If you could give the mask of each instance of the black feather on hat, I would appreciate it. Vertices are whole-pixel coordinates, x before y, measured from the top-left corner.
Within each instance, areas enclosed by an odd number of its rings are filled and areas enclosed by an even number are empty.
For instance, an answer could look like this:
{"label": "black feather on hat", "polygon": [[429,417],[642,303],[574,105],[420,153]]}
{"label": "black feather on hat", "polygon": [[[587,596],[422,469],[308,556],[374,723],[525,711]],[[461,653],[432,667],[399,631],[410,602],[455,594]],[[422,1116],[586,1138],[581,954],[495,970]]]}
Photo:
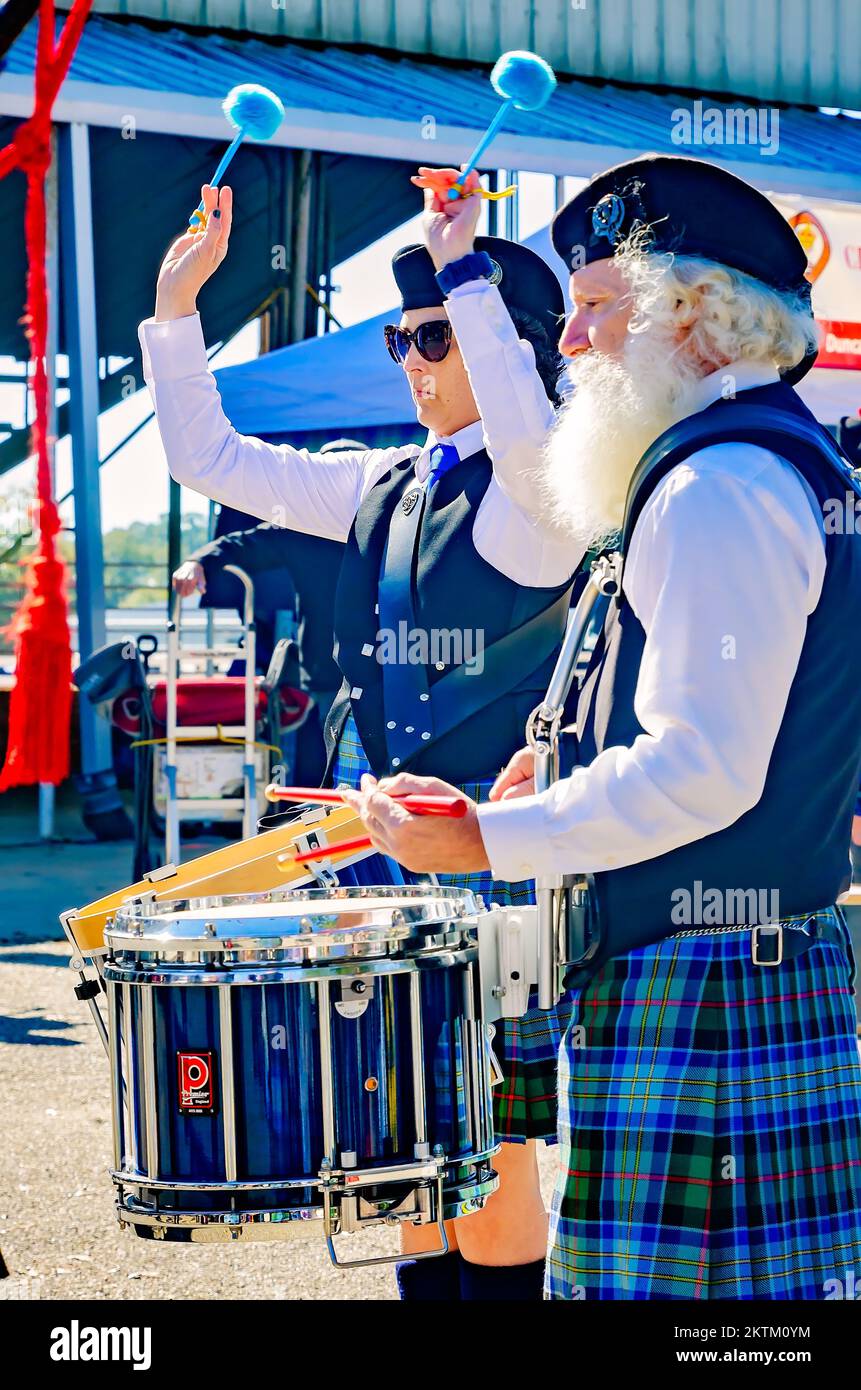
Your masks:
{"label": "black feather on hat", "polygon": [[[648,249],[713,260],[748,275],[777,290],[795,293],[810,304],[810,283],[806,280],[807,257],[793,229],[767,196],[736,175],[709,161],[680,156],[650,154],[625,162],[598,175],[557,213],[550,229],[555,250],[572,271],[594,261],[612,257],[615,247],[633,232],[642,229],[648,234]],[[799,380],[814,363],[815,351],[783,376],[790,382]]]}
{"label": "black feather on hat", "polygon": [[[565,314],[564,296],[556,275],[543,259],[529,248],[503,238],[479,235],[474,242],[475,252],[485,251],[494,263],[493,283],[497,283],[502,298],[508,307],[531,315],[544,327],[555,346]],[[445,297],[437,282],[433,263],[425,245],[413,244],[400,249],[393,257],[392,270],[400,292],[402,310],[429,308],[442,305]]]}

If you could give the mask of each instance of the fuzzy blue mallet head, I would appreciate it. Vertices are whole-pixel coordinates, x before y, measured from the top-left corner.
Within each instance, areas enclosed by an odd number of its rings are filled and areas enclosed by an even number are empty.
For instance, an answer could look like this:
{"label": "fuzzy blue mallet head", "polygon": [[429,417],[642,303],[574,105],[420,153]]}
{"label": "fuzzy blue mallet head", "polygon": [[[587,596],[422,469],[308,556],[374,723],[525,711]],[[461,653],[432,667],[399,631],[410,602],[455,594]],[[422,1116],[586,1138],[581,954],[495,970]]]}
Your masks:
{"label": "fuzzy blue mallet head", "polygon": [[517,110],[525,111],[538,110],[547,103],[556,85],[556,77],[548,63],[538,55],[527,51],[510,51],[500,56],[491,73],[490,80],[496,92],[502,97],[513,102]]}
{"label": "fuzzy blue mallet head", "polygon": [[[223,112],[236,131],[236,135],[221,159],[211,181],[212,188],[218,187],[231,161],[245,138],[260,141],[268,140],[277,132],[286,114],[281,100],[270,90],[257,84],[243,84],[235,87],[229,92],[223,103]],[[189,220],[189,231],[201,231],[207,224],[202,200]]]}
{"label": "fuzzy blue mallet head", "polygon": [[[556,85],[556,77],[551,67],[538,55],[525,51],[508,51],[498,59],[490,75],[492,86],[503,102],[460,174],[458,180],[449,190],[447,196],[450,201],[467,196],[464,192],[467,177],[478,164],[512,107],[521,111],[535,111],[544,106],[549,99]],[[484,196],[506,196],[514,190],[510,188],[503,193]]]}
{"label": "fuzzy blue mallet head", "polygon": [[223,112],[232,125],[246,137],[260,141],[266,141],[272,137],[283,121],[285,113],[281,100],[271,90],[256,84],[244,84],[233,87],[223,102]]}

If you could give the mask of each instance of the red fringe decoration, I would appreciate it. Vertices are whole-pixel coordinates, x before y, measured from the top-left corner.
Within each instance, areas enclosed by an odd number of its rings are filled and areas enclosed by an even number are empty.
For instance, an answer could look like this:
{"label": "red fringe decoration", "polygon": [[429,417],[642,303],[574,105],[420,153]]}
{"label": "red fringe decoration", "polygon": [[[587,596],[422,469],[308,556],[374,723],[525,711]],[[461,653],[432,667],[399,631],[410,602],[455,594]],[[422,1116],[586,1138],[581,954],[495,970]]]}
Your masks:
{"label": "red fringe decoration", "polygon": [[46,272],[46,226],[45,179],[51,160],[51,110],[71,62],[93,0],[76,0],[56,46],[54,0],[40,0],[34,114],[19,127],[9,145],[0,152],[0,179],[16,167],[27,175],[25,232],[28,266],[25,321],[33,371],[32,385],[35,407],[32,442],[37,464],[35,517],[40,538],[27,566],[25,596],[9,628],[16,640],[16,680],[10,698],[9,740],[0,780],[0,792],[14,786],[61,782],[68,775],[71,701],[71,656],[67,609],[65,565],[57,553],[56,538],[61,523],[53,493],[47,430],[49,404],[46,362],[48,311]]}

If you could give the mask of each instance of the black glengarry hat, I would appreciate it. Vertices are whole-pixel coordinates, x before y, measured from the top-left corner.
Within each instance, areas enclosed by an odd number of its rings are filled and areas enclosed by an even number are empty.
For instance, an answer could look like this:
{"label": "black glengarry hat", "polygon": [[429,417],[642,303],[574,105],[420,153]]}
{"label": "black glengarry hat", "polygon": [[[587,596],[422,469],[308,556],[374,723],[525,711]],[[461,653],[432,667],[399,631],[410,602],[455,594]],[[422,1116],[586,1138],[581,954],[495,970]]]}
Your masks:
{"label": "black glengarry hat", "polygon": [[[681,156],[648,154],[600,173],[556,214],[550,229],[554,248],[570,270],[613,255],[616,246],[637,229],[647,229],[649,250],[706,258],[742,272],[775,289],[795,293],[810,301],[810,283],[806,280],[807,256],[792,227],[766,195],[724,168],[704,160]],[[784,376],[789,381],[799,380],[814,362],[814,352]]]}
{"label": "black glengarry hat", "polygon": [[[494,263],[493,283],[497,283],[502,298],[509,309],[518,309],[531,315],[546,329],[555,346],[565,314],[564,296],[556,274],[539,255],[528,248],[504,238],[477,236],[474,245],[476,252],[485,251]],[[401,297],[401,310],[429,308],[443,304],[445,296],[436,281],[434,265],[424,244],[411,244],[396,252],[392,261],[392,269]]]}

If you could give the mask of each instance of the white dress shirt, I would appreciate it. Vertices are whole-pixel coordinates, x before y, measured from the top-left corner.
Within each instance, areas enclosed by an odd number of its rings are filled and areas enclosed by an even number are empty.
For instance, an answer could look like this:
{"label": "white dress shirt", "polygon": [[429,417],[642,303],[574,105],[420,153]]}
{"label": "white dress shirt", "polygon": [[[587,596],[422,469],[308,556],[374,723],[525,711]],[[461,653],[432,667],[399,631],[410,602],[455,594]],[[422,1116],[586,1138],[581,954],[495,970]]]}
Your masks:
{"label": "white dress shirt", "polygon": [[[494,877],[506,880],[614,869],[653,858],[729,826],[759,801],[808,624],[819,599],[825,572],[824,519],[811,490],[792,466],[773,452],[744,444],[727,443],[700,450],[670,472],[649,499],[635,527],[624,569],[623,590],[646,635],[635,695],[635,713],[643,731],[629,747],[611,747],[542,794],[481,806],[478,819]],[[698,410],[720,397],[728,380],[739,391],[777,379],[775,372],[748,364],[734,364],[702,381]]]}
{"label": "white dress shirt", "polygon": [[[415,446],[321,455],[241,435],[228,423],[207,359],[199,314],[167,322],[144,320],[139,331],[146,380],[152,398],[170,472],[177,481],[209,497],[274,524],[336,540],[346,541],[355,515],[371,488],[393,465],[413,454]],[[446,301],[482,419],[449,439],[430,436],[415,462],[419,481],[427,477],[430,450],[436,442],[453,444],[463,459],[484,444],[493,462],[493,476],[475,518],[473,539],[481,558],[512,580],[529,587],[551,587],[567,581],[581,562],[565,539],[540,527],[531,514],[535,489],[525,476],[535,470],[554,415],[535,368],[532,346],[520,340],[496,286],[482,279],[460,287]]]}

